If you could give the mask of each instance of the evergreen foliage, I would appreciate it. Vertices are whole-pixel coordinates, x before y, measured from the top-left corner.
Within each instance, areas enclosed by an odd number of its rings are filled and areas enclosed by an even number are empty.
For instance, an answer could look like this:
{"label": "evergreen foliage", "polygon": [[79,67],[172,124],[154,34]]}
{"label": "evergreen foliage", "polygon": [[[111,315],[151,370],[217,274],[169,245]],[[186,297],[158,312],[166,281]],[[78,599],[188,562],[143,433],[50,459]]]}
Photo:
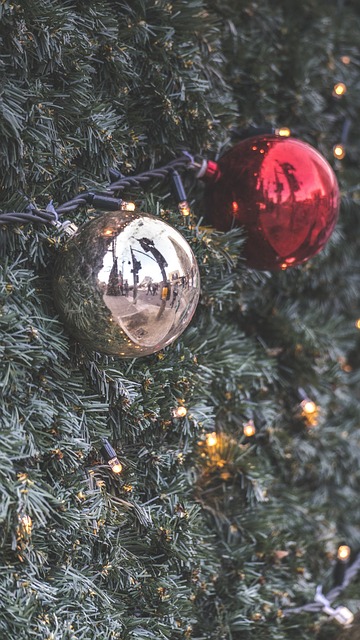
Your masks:
{"label": "evergreen foliage", "polygon": [[[142,209],[163,217],[181,231],[197,255],[202,278],[201,300],[193,322],[180,339],[160,353],[135,360],[122,360],[87,351],[67,335],[54,310],[51,282],[53,263],[66,234],[30,225],[1,227],[0,317],[1,423],[0,457],[1,507],[0,637],[9,640],[181,639],[206,640],[329,640],[348,635],[325,616],[301,613],[284,617],[283,609],[313,601],[317,584],[331,589],[337,546],[344,540],[356,553],[360,548],[359,333],[355,323],[360,316],[359,209],[359,42],[360,12],[356,1],[182,0],[172,3],[165,0],[2,0],[0,7],[0,205],[3,211],[22,211],[31,201],[44,208],[51,199],[58,205],[86,188],[104,189],[112,167],[133,174],[171,160],[183,148],[212,158],[233,141],[237,130],[256,125],[285,125],[318,148],[332,162],[342,188],[342,211],[337,229],[324,251],[301,267],[274,274],[247,270],[241,259],[243,231],[210,232],[194,214],[189,225],[177,212],[168,185],[156,185],[130,193]],[[112,443],[124,468],[117,477],[100,456],[103,437]],[[344,161],[333,160],[332,149],[351,119],[352,123]],[[316,426],[300,413],[303,391],[320,407]],[[358,578],[338,602],[358,611]],[[201,187],[187,178],[194,211],[201,213]],[[349,90],[341,99],[332,96],[333,85],[341,80]],[[83,209],[69,216],[78,224],[95,213]],[[253,419],[256,435],[245,437],[242,425]],[[175,418],[172,409],[186,405],[187,417]]]}

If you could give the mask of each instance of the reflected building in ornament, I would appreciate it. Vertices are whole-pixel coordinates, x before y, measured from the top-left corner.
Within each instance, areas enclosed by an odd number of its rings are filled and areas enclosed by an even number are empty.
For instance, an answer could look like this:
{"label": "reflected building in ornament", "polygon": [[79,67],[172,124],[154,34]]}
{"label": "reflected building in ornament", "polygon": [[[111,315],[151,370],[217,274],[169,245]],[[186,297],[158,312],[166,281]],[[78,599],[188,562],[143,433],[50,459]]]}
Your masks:
{"label": "reflected building in ornament", "polygon": [[129,357],[153,353],[168,345],[181,334],[190,321],[196,308],[200,290],[200,280],[196,260],[190,246],[177,230],[161,220],[148,214],[122,211],[102,214],[99,218],[88,223],[67,243],[66,250],[58,264],[54,281],[59,311],[71,333],[81,341],[92,348],[105,353]]}

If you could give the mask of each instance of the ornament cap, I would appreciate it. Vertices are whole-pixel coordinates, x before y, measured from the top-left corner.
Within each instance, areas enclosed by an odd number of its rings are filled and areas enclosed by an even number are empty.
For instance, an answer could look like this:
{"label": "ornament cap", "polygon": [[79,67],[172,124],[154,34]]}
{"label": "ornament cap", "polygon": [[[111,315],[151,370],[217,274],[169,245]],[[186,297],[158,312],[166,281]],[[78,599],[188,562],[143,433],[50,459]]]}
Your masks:
{"label": "ornament cap", "polygon": [[206,182],[216,182],[220,178],[221,174],[219,166],[215,161],[207,160],[203,160],[202,164],[196,176],[199,179],[201,179]]}

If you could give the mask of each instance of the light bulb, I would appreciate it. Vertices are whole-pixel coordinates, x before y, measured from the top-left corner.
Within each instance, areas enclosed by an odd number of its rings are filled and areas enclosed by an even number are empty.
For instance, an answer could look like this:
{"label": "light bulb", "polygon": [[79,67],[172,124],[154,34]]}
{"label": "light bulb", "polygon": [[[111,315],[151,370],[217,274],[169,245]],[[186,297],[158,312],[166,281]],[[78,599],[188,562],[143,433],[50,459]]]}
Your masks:
{"label": "light bulb", "polygon": [[343,562],[346,562],[350,557],[351,552],[351,548],[347,545],[342,545],[338,547],[337,555],[337,559]]}
{"label": "light bulb", "polygon": [[216,446],[218,440],[216,432],[211,432],[213,433],[208,433],[206,436],[206,443],[208,447],[211,447]]}
{"label": "light bulb", "polygon": [[340,82],[340,83],[335,84],[333,90],[333,95],[337,97],[341,97],[342,96],[346,93],[347,89],[346,85],[344,83]]}
{"label": "light bulb", "polygon": [[346,154],[346,152],[344,146],[341,144],[336,144],[333,148],[333,153],[334,157],[340,160],[344,158]]}
{"label": "light bulb", "polygon": [[358,320],[357,318],[355,325],[357,329],[360,329],[360,317]]}
{"label": "light bulb", "polygon": [[135,203],[131,202],[127,202],[123,201],[121,204],[121,210],[130,211],[130,212],[135,211],[136,206]]}
{"label": "light bulb", "polygon": [[304,414],[308,416],[308,415],[312,415],[318,412],[318,409],[316,403],[308,398],[305,398],[300,404],[302,408]]}
{"label": "light bulb", "polygon": [[122,470],[123,467],[117,457],[114,457],[108,461],[108,463],[112,470],[115,474],[120,474]]}
{"label": "light bulb", "polygon": [[280,128],[275,130],[275,133],[281,137],[289,137],[291,134],[291,130],[287,127],[282,127]]}
{"label": "light bulb", "polygon": [[246,437],[250,437],[254,435],[256,432],[256,428],[253,420],[251,419],[243,425],[243,433]]}
{"label": "light bulb", "polygon": [[172,413],[173,417],[177,418],[181,418],[186,416],[187,412],[187,408],[181,405],[173,409]]}
{"label": "light bulb", "polygon": [[122,470],[122,465],[118,459],[115,451],[111,444],[105,439],[103,441],[103,445],[101,449],[101,453],[106,461],[109,465],[115,474],[120,474]]}
{"label": "light bulb", "polygon": [[178,203],[178,208],[180,212],[183,216],[189,216],[191,212],[190,207],[187,201],[186,200]]}

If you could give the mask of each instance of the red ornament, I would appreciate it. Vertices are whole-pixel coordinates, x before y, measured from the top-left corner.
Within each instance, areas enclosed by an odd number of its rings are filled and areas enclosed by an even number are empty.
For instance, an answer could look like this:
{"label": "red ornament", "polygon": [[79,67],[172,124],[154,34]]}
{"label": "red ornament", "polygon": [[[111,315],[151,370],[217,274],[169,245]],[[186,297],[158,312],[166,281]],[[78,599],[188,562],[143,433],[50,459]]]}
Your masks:
{"label": "red ornament", "polygon": [[243,226],[247,235],[244,254],[249,267],[261,270],[280,270],[303,263],[320,251],[328,240],[336,224],[340,202],[339,189],[335,175],[330,165],[320,153],[308,144],[299,140],[271,135],[262,135],[243,140],[224,154],[217,164],[210,162],[208,171],[203,172],[203,178],[208,182],[205,193],[207,219],[217,230],[226,231],[235,226]]}

